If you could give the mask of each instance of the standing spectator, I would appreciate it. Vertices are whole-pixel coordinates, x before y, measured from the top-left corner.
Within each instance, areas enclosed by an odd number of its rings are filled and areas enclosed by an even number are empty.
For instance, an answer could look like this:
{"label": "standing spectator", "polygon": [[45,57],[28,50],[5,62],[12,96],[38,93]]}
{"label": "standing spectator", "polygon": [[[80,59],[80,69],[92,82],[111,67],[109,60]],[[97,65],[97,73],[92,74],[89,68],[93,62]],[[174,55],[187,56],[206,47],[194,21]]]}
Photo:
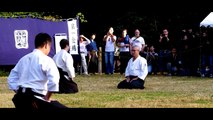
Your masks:
{"label": "standing spectator", "polygon": [[93,33],[91,36],[90,42],[92,42],[88,45],[89,55],[90,56],[88,62],[89,60],[88,65],[88,69],[89,73],[91,73],[95,74],[97,72],[98,66],[97,67],[98,63],[98,58],[97,51],[98,53],[97,45],[95,40],[96,36],[97,35]]}
{"label": "standing spectator", "polygon": [[126,79],[120,82],[117,87],[119,89],[134,89],[132,88],[140,89],[144,89],[144,87],[145,79],[148,73],[147,60],[139,55],[139,53],[141,49],[141,44],[134,44],[132,47],[131,52],[133,53],[131,53],[133,57],[129,60],[127,67],[125,71],[125,77]]}
{"label": "standing spectator", "polygon": [[88,72],[88,68],[86,60],[87,51],[86,47],[89,43],[90,45],[90,40],[83,35],[80,35],[80,50],[81,62],[81,66],[82,66],[84,71],[83,75],[89,75]]}
{"label": "standing spectator", "polygon": [[192,58],[194,57],[188,57],[194,53],[191,53],[195,51],[190,50],[190,44],[191,44],[189,40],[188,34],[186,30],[187,29],[183,29],[181,32],[180,40],[178,44],[179,46],[180,53],[182,58],[182,62],[185,72],[184,74],[188,76],[190,76],[192,72],[191,69],[191,65],[189,64],[192,64],[194,60],[192,62]]}
{"label": "standing spectator", "polygon": [[141,44],[142,46],[140,51],[140,55],[145,58],[145,55],[143,54],[145,46],[145,42],[144,38],[140,35],[140,33],[139,29],[136,29],[135,32],[135,36],[130,39],[130,50],[131,50],[133,45],[136,44]]}
{"label": "standing spectator", "polygon": [[122,31],[122,35],[119,39],[118,37],[117,44],[118,48],[119,47],[120,52],[119,57],[120,55],[120,61],[121,59],[120,64],[121,62],[120,67],[120,74],[121,74],[125,73],[125,69],[129,60],[131,56],[130,55],[129,49],[130,43],[129,45],[130,38],[128,34],[127,33],[127,29],[125,29]]}
{"label": "standing spectator", "polygon": [[213,43],[209,37],[207,32],[203,32],[202,34],[201,41],[201,77],[206,77],[208,75],[206,71],[207,66],[209,66],[210,71],[209,76],[211,78],[213,78],[213,50],[212,52]]}
{"label": "standing spectator", "polygon": [[177,43],[179,46],[178,50],[181,51],[178,53],[180,53],[182,61],[182,63],[184,70],[184,75],[191,76],[191,75],[195,75],[197,74],[197,70],[199,66],[199,53],[198,55],[199,51],[199,41],[194,34],[191,28],[187,29],[189,30],[185,29],[184,29],[181,31],[179,43]]}
{"label": "standing spectator", "polygon": [[199,66],[199,62],[200,54],[196,54],[201,52],[199,51],[200,41],[200,37],[196,36],[196,34],[191,27],[190,29],[189,27],[188,31],[187,36],[189,43],[189,55],[188,57],[190,58],[189,67],[189,75],[193,75],[193,76],[197,75]]}
{"label": "standing spectator", "polygon": [[30,53],[21,58],[16,65],[11,71],[8,77],[8,81],[9,89],[13,90],[16,93],[12,99],[13,102],[16,108],[20,110],[37,110],[35,109],[42,110],[51,110],[57,108],[65,108],[67,107],[63,105],[57,101],[53,100],[50,99],[52,93],[60,91],[59,90],[59,73],[56,65],[53,60],[48,55],[50,51],[51,47],[52,38],[46,33],[40,33],[36,35],[34,43],[35,45],[35,49]]}
{"label": "standing spectator", "polygon": [[114,72],[114,59],[115,43],[117,38],[114,34],[113,35],[114,31],[113,27],[110,27],[107,33],[104,37],[103,40],[105,43],[105,63],[106,69],[105,73],[108,74],[113,74]]}
{"label": "standing spectator", "polygon": [[169,37],[169,33],[167,29],[164,29],[162,34],[160,34],[160,38],[158,43],[160,44],[158,44],[159,50],[159,60],[158,58],[159,62],[159,69],[161,73],[161,74],[165,74],[164,73],[166,70],[166,63],[168,56],[171,51],[170,52],[171,48],[171,41]]}
{"label": "standing spectator", "polygon": [[60,42],[61,51],[54,55],[53,59],[55,62],[58,68],[60,74],[59,89],[59,93],[74,93],[78,92],[78,88],[77,84],[73,81],[75,76],[75,71],[73,65],[73,60],[72,56],[68,52],[70,48],[69,45],[69,41],[66,39],[62,39]]}

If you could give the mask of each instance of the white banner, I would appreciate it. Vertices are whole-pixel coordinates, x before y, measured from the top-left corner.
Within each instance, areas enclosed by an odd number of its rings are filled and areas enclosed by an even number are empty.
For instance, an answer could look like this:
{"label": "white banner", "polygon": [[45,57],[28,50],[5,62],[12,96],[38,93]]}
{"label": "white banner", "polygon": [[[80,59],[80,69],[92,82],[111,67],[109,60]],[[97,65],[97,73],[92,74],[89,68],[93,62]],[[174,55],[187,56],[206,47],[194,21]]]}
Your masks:
{"label": "white banner", "polygon": [[68,34],[69,38],[70,50],[70,54],[78,54],[78,31],[77,20],[75,19],[70,20],[72,21],[67,21],[68,27]]}
{"label": "white banner", "polygon": [[60,41],[63,39],[67,39],[67,37],[66,33],[56,33],[54,37],[55,37],[55,53],[59,52],[61,49],[60,45]]}

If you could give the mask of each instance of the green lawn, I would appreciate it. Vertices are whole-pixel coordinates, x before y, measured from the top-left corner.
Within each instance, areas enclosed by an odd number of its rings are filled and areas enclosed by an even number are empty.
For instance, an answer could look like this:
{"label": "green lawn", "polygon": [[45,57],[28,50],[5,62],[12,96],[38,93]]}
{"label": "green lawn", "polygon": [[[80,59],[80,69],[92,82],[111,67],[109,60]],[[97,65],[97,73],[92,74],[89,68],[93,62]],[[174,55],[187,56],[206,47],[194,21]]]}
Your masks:
{"label": "green lawn", "polygon": [[[151,76],[150,75],[146,78],[145,87],[147,87],[143,90],[138,90],[134,89],[130,90],[126,89],[117,89],[116,87],[119,82],[125,78],[117,73],[113,75],[99,75],[85,76],[77,75],[75,80],[79,87],[79,92],[75,94],[55,94],[51,97],[57,100],[67,106],[71,108],[212,108],[213,106],[213,84],[212,86],[213,79],[208,78],[192,77],[183,77]],[[7,77],[0,77],[0,108],[15,108],[11,100],[14,94],[13,91],[8,90],[7,81],[6,82]]]}

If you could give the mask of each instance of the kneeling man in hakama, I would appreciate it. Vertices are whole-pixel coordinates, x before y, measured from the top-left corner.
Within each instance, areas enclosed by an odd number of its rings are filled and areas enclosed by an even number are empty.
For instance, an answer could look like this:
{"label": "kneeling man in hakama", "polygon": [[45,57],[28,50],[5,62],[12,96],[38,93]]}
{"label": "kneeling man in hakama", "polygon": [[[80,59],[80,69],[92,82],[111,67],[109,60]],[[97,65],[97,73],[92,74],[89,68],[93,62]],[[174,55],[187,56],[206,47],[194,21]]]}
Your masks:
{"label": "kneeling man in hakama", "polygon": [[128,64],[125,71],[125,77],[126,79],[120,82],[117,86],[118,89],[144,89],[145,87],[144,88],[145,79],[148,73],[148,71],[147,60],[139,55],[142,46],[140,45],[142,44],[135,44],[132,46],[131,53],[132,57],[128,62]]}
{"label": "kneeling man in hakama", "polygon": [[69,41],[66,39],[62,39],[60,42],[61,51],[60,51],[54,55],[53,59],[55,62],[58,68],[60,74],[59,87],[59,93],[74,93],[78,92],[78,87],[76,83],[74,81],[75,73],[73,64],[73,60],[72,56],[68,52],[70,49],[69,45]]}

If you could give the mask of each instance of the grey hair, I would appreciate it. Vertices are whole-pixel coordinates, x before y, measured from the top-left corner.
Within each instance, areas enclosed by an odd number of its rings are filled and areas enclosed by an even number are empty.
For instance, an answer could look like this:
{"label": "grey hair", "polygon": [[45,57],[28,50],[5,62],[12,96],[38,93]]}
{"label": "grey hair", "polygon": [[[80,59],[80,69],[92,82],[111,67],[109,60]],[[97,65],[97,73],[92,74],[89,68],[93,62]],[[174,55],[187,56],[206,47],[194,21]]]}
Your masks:
{"label": "grey hair", "polygon": [[136,48],[135,47],[139,48],[139,50],[140,52],[142,47],[141,43],[134,43],[132,46],[132,48]]}

